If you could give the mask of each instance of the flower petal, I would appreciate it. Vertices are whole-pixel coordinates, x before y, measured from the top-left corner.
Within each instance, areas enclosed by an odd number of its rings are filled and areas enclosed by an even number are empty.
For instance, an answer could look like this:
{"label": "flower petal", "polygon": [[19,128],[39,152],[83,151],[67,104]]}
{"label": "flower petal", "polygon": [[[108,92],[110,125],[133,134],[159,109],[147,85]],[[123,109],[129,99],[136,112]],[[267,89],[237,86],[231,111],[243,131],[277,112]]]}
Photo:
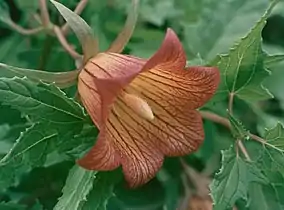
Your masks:
{"label": "flower petal", "polygon": [[[128,119],[124,121],[136,126],[136,132],[143,133],[148,133],[148,136],[143,138],[146,142],[150,141],[155,143],[155,147],[165,156],[180,156],[188,154],[197,150],[203,141],[204,137],[203,125],[201,116],[196,110],[190,109],[185,106],[181,107],[175,99],[175,95],[171,95],[171,96],[159,93],[155,93],[155,89],[151,90],[138,86],[134,83],[131,83],[131,86],[126,89],[127,93],[137,95],[148,103],[154,114],[154,119],[150,121],[131,117],[132,121]],[[125,119],[127,115],[125,110],[125,114],[121,117]],[[187,104],[191,104],[189,100]]]}
{"label": "flower petal", "polygon": [[[106,124],[105,136],[107,137],[102,141],[108,142],[107,145],[113,145],[116,152],[112,152],[113,156],[118,156],[124,172],[125,177],[131,187],[137,187],[147,182],[153,178],[162,165],[163,161],[163,155],[155,145],[151,133],[143,131],[137,127],[137,121],[141,122],[145,118],[142,118],[134,111],[126,105],[122,97],[120,95],[117,99]],[[96,170],[105,170],[101,166],[99,160],[94,160],[94,155],[89,153],[79,161],[79,164],[85,168]],[[101,153],[102,154],[109,154],[111,149],[107,148],[99,148],[96,144],[96,149],[92,150],[93,153],[109,149],[109,152]],[[111,166],[112,157],[109,162]],[[132,117],[136,119],[132,121]]]}
{"label": "flower petal", "polygon": [[174,31],[170,29],[168,29],[166,35],[162,44],[158,51],[148,60],[146,64],[143,68],[143,72],[149,70],[153,68],[166,68],[171,67],[171,71],[179,70],[184,68],[186,64],[186,55],[180,42]]}
{"label": "flower petal", "polygon": [[83,158],[78,160],[77,163],[82,167],[89,170],[95,170],[106,171],[113,170],[119,166],[121,162],[119,154],[115,150],[115,148],[113,144],[112,137],[102,130],[101,130],[95,145]]}
{"label": "flower petal", "polygon": [[113,52],[118,53],[122,52],[124,48],[130,39],[135,28],[137,20],[138,14],[138,10],[139,0],[132,0],[132,4],[126,21],[123,29],[120,33],[116,39],[111,45],[107,51],[108,52]]}
{"label": "flower petal", "polygon": [[167,106],[175,107],[179,107],[181,109],[195,109],[200,107],[206,103],[213,95],[217,90],[220,79],[220,75],[218,69],[214,67],[189,67],[185,69],[178,69],[172,70],[172,67],[169,65],[159,68],[155,67],[155,68],[142,73],[130,84],[134,85],[134,86],[143,88],[143,93],[147,94],[146,97],[154,98],[154,100],[164,101],[168,104]]}
{"label": "flower petal", "polygon": [[218,69],[214,67],[193,67],[185,68],[186,62],[186,55],[178,38],[172,29],[168,29],[166,36],[160,48],[154,56],[149,59],[143,68],[143,71],[135,81],[136,86],[140,86],[147,90],[154,92],[158,95],[162,96],[168,100],[175,101],[172,105],[186,109],[197,109],[210,99],[215,92],[220,82],[220,74]]}
{"label": "flower petal", "polygon": [[128,56],[112,53],[100,53],[95,57],[89,60],[89,61],[81,72],[79,76],[78,89],[82,102],[90,115],[93,121],[99,129],[104,122],[107,116],[110,107],[112,103],[119,91],[129,83],[141,71],[142,67],[145,63],[145,61],[141,59],[134,57]]}

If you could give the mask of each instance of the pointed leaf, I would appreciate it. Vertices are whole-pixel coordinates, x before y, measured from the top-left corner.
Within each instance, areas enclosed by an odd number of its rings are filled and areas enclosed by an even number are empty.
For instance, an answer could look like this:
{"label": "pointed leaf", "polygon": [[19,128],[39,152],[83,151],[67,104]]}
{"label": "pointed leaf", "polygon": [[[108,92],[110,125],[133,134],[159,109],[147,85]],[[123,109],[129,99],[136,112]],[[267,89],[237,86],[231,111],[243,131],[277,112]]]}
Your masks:
{"label": "pointed leaf", "polygon": [[58,126],[64,126],[68,128],[74,129],[75,128],[79,130],[85,120],[85,117],[82,108],[73,99],[67,98],[65,94],[59,89],[53,85],[49,85],[42,83],[37,85],[31,82],[24,78],[23,79],[17,78],[9,79],[11,78],[0,78],[0,103],[11,106],[11,107],[20,111],[25,114],[32,116],[36,121],[42,120],[46,121]]}
{"label": "pointed leaf", "polygon": [[235,154],[233,146],[231,148],[222,152],[222,167],[219,173],[215,177],[211,185],[210,184],[211,193],[214,203],[214,209],[219,210],[226,210],[234,205],[237,200],[241,198],[247,201],[247,195],[250,182],[256,182],[266,184],[269,182],[265,176],[261,172],[257,167],[257,166],[243,160]]}
{"label": "pointed leaf", "polygon": [[0,77],[16,77],[14,76],[21,77],[26,77],[35,82],[43,81],[44,82],[49,83],[53,83],[60,88],[66,88],[71,86],[75,84],[76,83],[79,72],[78,70],[67,72],[57,72],[57,73],[38,70],[20,68],[12,66],[7,65],[3,63],[0,63]]}
{"label": "pointed leaf", "polygon": [[78,38],[82,46],[84,54],[84,62],[85,62],[90,58],[94,56],[98,53],[98,45],[97,41],[94,36],[94,34],[92,30],[86,22],[78,15],[60,3],[53,0],[50,0],[51,2],[57,9],[66,21],[70,27],[74,32]]}
{"label": "pointed leaf", "polygon": [[227,98],[228,92],[250,103],[259,100],[263,100],[273,97],[267,89],[263,87],[262,83],[265,78],[269,76],[269,73],[266,69],[264,65],[264,54],[261,47],[262,41],[261,34],[263,28],[270,13],[272,9],[275,4],[271,4],[267,11],[264,15],[251,31],[250,31],[248,35],[241,39],[241,41],[237,44],[230,50],[229,54],[219,56],[209,65],[218,66],[222,74],[222,82],[219,86],[215,99],[221,100]]}
{"label": "pointed leaf", "polygon": [[32,126],[22,133],[10,151],[0,162],[0,189],[4,189],[15,184],[24,173],[30,170],[35,167],[42,166],[44,163],[49,152],[55,149],[55,145],[58,137],[58,133],[45,124],[40,123]]}
{"label": "pointed leaf", "polygon": [[114,194],[114,188],[117,183],[123,177],[117,172],[121,172],[116,170],[117,171],[107,172],[101,172],[97,173],[95,179],[93,183],[93,188],[90,193],[87,197],[87,201],[83,204],[82,210],[107,210],[107,205],[109,200]]}
{"label": "pointed leaf", "polygon": [[262,154],[261,158],[259,162],[264,171],[267,175],[268,176],[275,174],[280,174],[283,178],[284,176],[284,130],[283,126],[279,122],[274,128],[270,129],[267,130],[264,136],[265,140],[265,143],[262,148]]}
{"label": "pointed leaf", "polygon": [[278,123],[274,128],[267,130],[266,134],[265,135],[266,142],[268,143],[279,150],[279,151],[284,152],[284,129],[282,124],[280,123]]}
{"label": "pointed leaf", "polygon": [[93,187],[93,182],[96,176],[97,171],[88,171],[76,165],[70,170],[70,171],[63,189],[63,195],[60,197],[58,202],[54,208],[54,210],[77,210],[81,209],[81,205],[86,201],[86,198],[90,191]]}

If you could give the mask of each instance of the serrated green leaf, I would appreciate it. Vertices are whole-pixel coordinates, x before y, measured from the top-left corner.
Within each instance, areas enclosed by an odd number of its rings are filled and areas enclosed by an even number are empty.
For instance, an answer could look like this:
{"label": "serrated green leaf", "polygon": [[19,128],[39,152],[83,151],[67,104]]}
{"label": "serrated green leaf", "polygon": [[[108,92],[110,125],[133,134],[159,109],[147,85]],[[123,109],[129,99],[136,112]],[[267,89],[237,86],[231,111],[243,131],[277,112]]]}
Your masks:
{"label": "serrated green leaf", "polygon": [[73,99],[67,98],[65,94],[59,89],[53,85],[49,85],[42,83],[37,85],[31,82],[24,78],[23,79],[17,78],[9,79],[11,78],[0,78],[0,101],[2,104],[11,106],[13,108],[18,110],[27,115],[32,116],[34,120],[38,121],[43,120],[51,123],[58,126],[63,126],[67,128],[76,129],[81,129],[82,125],[85,120],[85,117],[82,108]]}
{"label": "serrated green leaf", "polygon": [[38,70],[20,68],[12,66],[2,63],[0,63],[0,77],[8,77],[8,78],[17,76],[18,77],[26,77],[35,82],[40,82],[40,81],[49,83],[53,83],[60,88],[64,88],[69,87],[75,84],[76,83],[79,72],[78,70],[67,72],[59,72],[53,73],[55,72],[49,72]]}
{"label": "serrated green leaf", "polygon": [[232,207],[238,199],[242,199],[247,200],[247,196],[248,192],[249,184],[253,182],[257,182],[262,184],[266,184],[269,182],[265,176],[261,172],[256,165],[245,161],[235,154],[233,146],[231,148],[222,152],[222,167],[219,173],[215,177],[213,181],[210,186],[211,192],[212,197],[214,202],[214,209],[219,210],[226,210]]}
{"label": "serrated green leaf", "polygon": [[86,201],[86,198],[90,191],[93,187],[93,182],[96,176],[97,171],[88,171],[76,165],[70,170],[70,171],[64,187],[62,193],[63,191],[63,195],[60,197],[58,202],[54,208],[54,210],[77,210],[81,209],[81,205]]}
{"label": "serrated green leaf", "polygon": [[229,122],[230,120],[232,134],[235,139],[243,140],[248,139],[249,132],[248,131],[241,122],[232,115],[233,114],[228,113],[229,117],[228,116]]}
{"label": "serrated green leaf", "polygon": [[60,3],[53,0],[49,0],[57,9],[66,21],[70,27],[74,32],[78,38],[82,46],[84,54],[84,60],[85,62],[90,58],[94,56],[98,53],[98,44],[96,39],[92,30],[86,22],[78,15]]}
{"label": "serrated green leaf", "polygon": [[117,171],[107,172],[101,172],[97,173],[95,179],[93,183],[93,189],[89,192],[91,193],[87,196],[87,200],[82,206],[82,210],[106,210],[107,208],[107,204],[110,198],[114,195],[113,191],[116,184],[121,180],[122,176],[117,172],[121,172],[116,170]]}
{"label": "serrated green leaf", "polygon": [[274,128],[267,130],[266,134],[265,132],[265,136],[266,142],[267,142],[271,145],[272,145],[276,148],[282,152],[284,152],[284,129],[282,124],[278,123]]}
{"label": "serrated green leaf", "polygon": [[259,161],[261,165],[261,166],[267,175],[268,176],[279,173],[280,174],[284,177],[284,140],[283,131],[284,131],[283,127],[279,122],[274,128],[267,130],[264,136],[266,142],[263,146],[262,157]]}
{"label": "serrated green leaf", "polygon": [[36,124],[24,131],[20,136],[10,151],[4,158],[0,160],[0,189],[4,189],[16,183],[21,175],[26,172],[35,167],[43,165],[46,159],[48,153],[56,148],[55,146],[58,139],[58,131],[51,129],[47,124]]}
{"label": "serrated green leaf", "polygon": [[233,94],[241,99],[246,101],[250,103],[255,101],[268,99],[272,97],[271,93],[262,85],[264,79],[269,76],[269,72],[264,65],[264,54],[261,47],[262,41],[261,34],[262,30],[266,23],[266,19],[267,19],[272,9],[275,4],[271,4],[267,11],[250,32],[237,44],[230,50],[229,54],[217,56],[217,58],[210,65],[217,65],[221,71],[222,77],[222,81],[215,97],[219,100],[224,99],[228,97],[228,93]]}

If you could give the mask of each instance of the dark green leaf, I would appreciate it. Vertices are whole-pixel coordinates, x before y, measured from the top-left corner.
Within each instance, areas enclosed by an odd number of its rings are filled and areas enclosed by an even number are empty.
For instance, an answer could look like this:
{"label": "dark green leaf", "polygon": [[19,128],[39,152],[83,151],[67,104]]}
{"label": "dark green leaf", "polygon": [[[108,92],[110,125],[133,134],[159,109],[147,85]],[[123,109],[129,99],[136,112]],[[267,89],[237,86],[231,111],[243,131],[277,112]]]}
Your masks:
{"label": "dark green leaf", "polygon": [[265,78],[269,76],[269,72],[267,70],[264,65],[264,54],[261,47],[262,41],[261,34],[264,26],[274,4],[272,4],[269,8],[265,14],[261,19],[247,35],[237,44],[230,50],[229,54],[219,56],[215,59],[211,65],[217,65],[221,71],[222,77],[222,81],[219,87],[219,89],[215,97],[219,99],[225,99],[228,97],[228,93],[233,94],[238,97],[250,103],[255,101],[268,99],[272,97],[270,93],[267,89],[263,87],[262,83]]}
{"label": "dark green leaf", "polygon": [[121,171],[115,170],[117,171],[109,172],[101,172],[97,173],[95,179],[93,183],[93,188],[90,193],[87,197],[87,200],[82,207],[82,210],[107,210],[107,204],[109,200],[114,194],[113,195],[114,188],[118,181],[122,178],[120,174],[118,173]]}
{"label": "dark green leaf", "polygon": [[54,210],[77,210],[81,209],[81,205],[86,201],[86,198],[90,191],[93,187],[93,182],[96,176],[97,171],[88,171],[76,165],[70,170],[67,180],[63,189],[63,195],[60,197],[58,202],[54,208]]}
{"label": "dark green leaf", "polygon": [[250,182],[257,182],[262,184],[266,184],[269,182],[265,176],[261,172],[256,165],[245,161],[235,154],[234,149],[236,149],[232,147],[226,151],[222,151],[222,167],[219,173],[215,177],[210,187],[212,196],[214,203],[214,209],[219,210],[226,210],[232,207],[238,199],[245,199],[246,201]]}
{"label": "dark green leaf", "polygon": [[59,89],[53,85],[49,85],[42,83],[37,85],[28,81],[27,79],[23,79],[15,78],[11,79],[5,78],[0,78],[0,102],[5,105],[8,105],[20,111],[25,114],[32,116],[36,120],[42,120],[54,124],[58,126],[63,126],[67,129],[69,126],[73,129],[75,128],[79,130],[85,120],[85,117],[82,108],[73,99],[67,98],[65,94]]}
{"label": "dark green leaf", "polygon": [[15,144],[10,151],[0,162],[0,189],[4,189],[9,186],[15,184],[22,175],[27,172],[33,168],[38,166],[42,166],[46,160],[47,154],[52,151],[56,149],[55,145],[58,140],[58,133],[54,130],[49,127],[45,124],[35,124],[24,132],[20,136]]}

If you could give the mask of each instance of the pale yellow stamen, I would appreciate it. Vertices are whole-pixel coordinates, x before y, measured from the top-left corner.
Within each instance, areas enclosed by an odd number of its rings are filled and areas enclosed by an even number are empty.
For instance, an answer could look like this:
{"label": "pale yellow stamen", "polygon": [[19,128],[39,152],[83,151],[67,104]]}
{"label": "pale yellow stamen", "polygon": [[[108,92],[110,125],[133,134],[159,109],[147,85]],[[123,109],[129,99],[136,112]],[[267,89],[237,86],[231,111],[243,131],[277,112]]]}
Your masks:
{"label": "pale yellow stamen", "polygon": [[137,114],[141,117],[148,120],[152,120],[154,119],[154,115],[151,108],[146,101],[137,96],[130,94],[124,93],[123,96],[124,102]]}

